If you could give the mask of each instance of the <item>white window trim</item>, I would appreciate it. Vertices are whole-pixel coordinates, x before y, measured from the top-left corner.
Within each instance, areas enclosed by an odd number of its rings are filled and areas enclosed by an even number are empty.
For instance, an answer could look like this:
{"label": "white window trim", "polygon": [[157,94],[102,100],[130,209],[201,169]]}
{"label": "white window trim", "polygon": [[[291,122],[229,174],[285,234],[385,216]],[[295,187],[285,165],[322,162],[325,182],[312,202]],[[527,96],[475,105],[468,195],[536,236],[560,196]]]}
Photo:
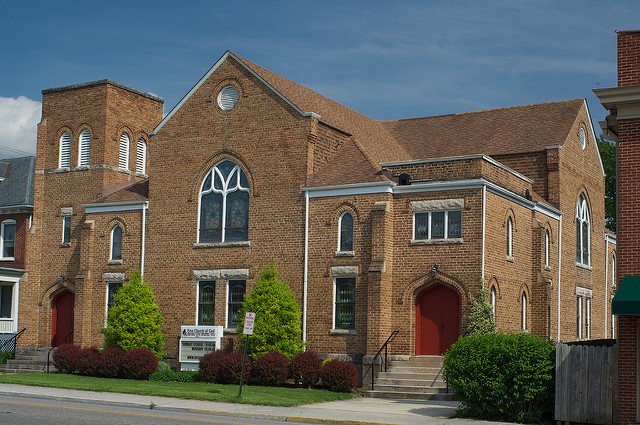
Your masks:
{"label": "white window trim", "polygon": [[521,330],[526,332],[527,330],[527,296],[525,291],[523,291],[521,295]]}
{"label": "white window trim", "polygon": [[[15,261],[15,254],[17,235],[17,225],[15,220],[11,219],[3,220],[0,226],[0,261]],[[4,250],[5,226],[9,225],[15,225],[14,236],[14,256],[10,257],[3,257]]]}
{"label": "white window trim", "polygon": [[141,138],[137,141],[136,154],[136,173],[143,175],[147,174],[146,173],[146,166],[147,146],[145,138]]}
{"label": "white window trim", "polygon": [[[59,142],[59,153],[58,162],[59,168],[69,168],[71,163],[71,154],[70,150],[71,146],[71,136],[70,132],[66,131],[61,135]],[[66,160],[63,164],[63,156],[64,156]],[[66,148],[66,152],[63,151],[63,148]]]}
{"label": "white window trim", "polygon": [[[422,211],[414,211],[412,228],[412,243],[417,244],[423,243],[427,241],[433,242],[438,241],[444,241],[448,242],[453,241],[461,241],[463,238],[450,238],[448,234],[448,216],[450,212],[461,212],[460,216],[461,236],[462,234],[462,210],[458,209],[454,209],[452,210]],[[443,212],[444,214],[444,238],[432,238],[432,213]],[[416,238],[416,214],[427,214],[428,217],[427,222],[427,233],[428,237],[419,239]]]}
{"label": "white window trim", "polygon": [[[333,275],[333,292],[332,315],[332,328],[330,332],[332,334],[344,334],[353,335],[356,333],[355,322],[354,324],[354,328],[348,329],[336,328],[336,313],[337,279],[340,278],[352,278],[357,280],[356,273],[337,273]],[[356,296],[356,286],[354,281],[354,308],[357,307],[355,298]]]}
{"label": "white window trim", "polygon": [[[578,265],[589,266],[591,265],[591,242],[590,238],[591,232],[589,210],[585,194],[581,194],[576,207],[576,215],[575,219],[580,223],[580,233],[575,235],[580,241],[580,260],[576,261]],[[588,261],[584,262],[585,247],[584,249],[585,242],[583,239],[583,226],[586,226],[587,230],[587,253]]]}
{"label": "white window trim", "polygon": [[[214,310],[213,325],[202,325],[205,326],[215,326],[216,320],[215,322],[216,299],[217,280],[213,279],[208,279],[204,278],[206,279],[201,279],[196,281],[196,296],[195,315],[195,319],[194,323],[199,327],[199,316],[200,294],[200,284],[204,282],[212,282],[214,291],[213,294],[214,298],[213,305]],[[225,322],[226,324],[226,317]]]}
{"label": "white window trim", "polygon": [[[248,177],[240,165],[230,160],[222,160],[215,164],[205,176],[201,184],[198,201],[197,243],[201,243],[200,240],[201,223],[200,219],[201,213],[201,202],[202,196],[211,193],[217,193],[222,194],[223,198],[222,205],[221,230],[221,240],[213,244],[226,243],[226,229],[227,225],[226,218],[226,210],[227,194],[237,191],[242,191],[250,193],[249,188],[244,188],[238,183],[235,188],[229,189],[229,185],[232,177],[236,173],[244,173],[247,178],[247,185],[248,183]],[[234,167],[225,181],[223,179],[222,174],[217,167],[221,163],[225,161],[233,162]],[[211,188],[203,192],[203,186],[210,172],[212,175],[212,179]],[[217,174],[223,183],[223,190],[215,189],[215,180]],[[246,241],[230,241],[233,242],[248,242]],[[246,208],[250,208],[249,204]],[[238,182],[240,181],[238,176]],[[208,244],[210,242],[204,242]]]}
{"label": "white window trim", "polygon": [[119,148],[118,167],[124,169],[129,169],[130,140],[128,133],[123,133],[120,137]]}
{"label": "white window trim", "polygon": [[577,331],[576,338],[581,341],[583,335],[582,328],[583,315],[582,306],[582,300],[583,296],[581,295],[577,295],[576,300],[577,300],[576,304],[577,312],[576,321],[577,319]]}
{"label": "white window trim", "polygon": [[497,291],[495,287],[496,286],[493,286],[490,291],[490,305],[491,307],[494,320],[495,320],[496,303],[497,295]]}
{"label": "white window trim", "polygon": [[545,235],[544,250],[545,248],[544,255],[544,264],[545,268],[550,268],[550,235],[549,230],[545,230]]}
{"label": "white window trim", "polygon": [[11,314],[11,318],[0,319],[0,322],[11,322],[9,325],[10,330],[6,333],[15,333],[18,331],[18,327],[19,315],[18,317],[19,310],[18,299],[19,301],[20,278],[11,277],[3,276],[2,278],[3,284],[13,284]]}
{"label": "white window trim", "polygon": [[337,248],[336,253],[348,254],[349,253],[353,254],[354,250],[354,246],[353,246],[351,250],[342,250],[342,221],[345,215],[349,214],[352,218],[352,226],[351,230],[352,236],[352,245],[354,244],[354,233],[355,222],[354,217],[352,213],[348,211],[344,211],[339,217],[338,226],[338,244]]}
{"label": "white window trim", "polygon": [[[90,165],[91,138],[91,134],[88,129],[84,129],[81,133],[78,140],[78,166],[86,166]],[[85,155],[85,148],[86,150],[86,164],[82,160]],[[86,140],[86,144],[82,143]]]}
{"label": "white window trim", "polygon": [[507,219],[507,258],[511,260],[513,259],[513,220],[511,216],[510,215]]}
{"label": "white window trim", "polygon": [[576,287],[576,306],[577,310],[576,321],[577,331],[576,335],[578,340],[589,339],[591,332],[591,309],[592,291],[593,290],[581,287]]}
{"label": "white window trim", "polygon": [[[124,232],[122,228],[119,224],[115,224],[117,225],[114,225],[111,231],[110,238],[110,247],[109,260],[112,261],[122,261],[122,254],[123,240]],[[121,248],[121,254],[120,258],[115,258],[113,257],[114,249],[114,235],[116,228],[120,228],[121,232],[121,238],[120,242]]]}
{"label": "white window trim", "polygon": [[[63,218],[63,222],[61,240],[61,244],[66,246],[70,244],[71,242],[71,216],[69,215],[65,215],[61,218]],[[66,221],[69,220],[69,226],[70,230],[69,235],[69,240],[65,240],[65,233]]]}

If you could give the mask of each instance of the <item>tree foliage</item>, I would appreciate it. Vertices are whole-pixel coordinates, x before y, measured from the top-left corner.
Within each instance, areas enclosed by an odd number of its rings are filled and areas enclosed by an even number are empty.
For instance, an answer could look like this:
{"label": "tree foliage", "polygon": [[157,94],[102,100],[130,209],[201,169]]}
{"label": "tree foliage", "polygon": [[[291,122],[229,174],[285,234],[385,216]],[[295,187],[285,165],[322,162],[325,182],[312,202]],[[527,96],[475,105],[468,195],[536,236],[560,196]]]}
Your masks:
{"label": "tree foliage", "polygon": [[[278,279],[278,273],[275,267],[269,265],[261,274],[253,289],[246,297],[241,310],[241,322],[238,329],[243,328],[245,312],[252,312],[256,314],[254,326],[254,332],[249,339],[250,355],[254,360],[261,355],[274,351],[279,351],[289,359],[304,349],[301,337],[301,311],[295,300],[294,294],[287,284]],[[244,342],[245,335],[241,335],[241,341]]]}
{"label": "tree foliage", "polygon": [[616,229],[617,219],[616,209],[617,189],[616,190],[617,172],[617,163],[616,159],[617,151],[617,147],[615,143],[605,140],[601,135],[598,141],[598,147],[606,175],[605,180],[605,223],[607,228],[615,233]]}
{"label": "tree foliage", "polygon": [[479,291],[476,297],[471,300],[471,307],[469,315],[469,322],[467,330],[467,334],[477,334],[496,333],[496,326],[491,305],[486,301],[487,293],[484,289]]}
{"label": "tree foliage", "polygon": [[126,351],[136,348],[147,348],[159,359],[163,357],[164,335],[161,330],[163,319],[151,289],[143,280],[140,273],[134,273],[128,283],[118,290],[114,297],[113,304],[109,310],[107,326],[105,330],[105,348],[118,347]]}

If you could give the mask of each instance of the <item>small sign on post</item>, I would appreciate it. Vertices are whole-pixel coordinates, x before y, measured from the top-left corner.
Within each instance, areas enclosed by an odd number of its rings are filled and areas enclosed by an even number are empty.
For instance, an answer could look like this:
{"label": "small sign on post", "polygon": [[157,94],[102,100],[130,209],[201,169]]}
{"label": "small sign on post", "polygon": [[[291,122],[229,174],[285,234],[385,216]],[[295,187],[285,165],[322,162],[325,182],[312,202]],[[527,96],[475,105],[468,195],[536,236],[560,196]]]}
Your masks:
{"label": "small sign on post", "polygon": [[243,330],[243,334],[246,335],[245,342],[244,352],[241,370],[239,390],[238,397],[242,397],[242,390],[244,378],[245,365],[246,361],[249,335],[253,334],[256,313],[252,312],[246,312],[245,317]]}

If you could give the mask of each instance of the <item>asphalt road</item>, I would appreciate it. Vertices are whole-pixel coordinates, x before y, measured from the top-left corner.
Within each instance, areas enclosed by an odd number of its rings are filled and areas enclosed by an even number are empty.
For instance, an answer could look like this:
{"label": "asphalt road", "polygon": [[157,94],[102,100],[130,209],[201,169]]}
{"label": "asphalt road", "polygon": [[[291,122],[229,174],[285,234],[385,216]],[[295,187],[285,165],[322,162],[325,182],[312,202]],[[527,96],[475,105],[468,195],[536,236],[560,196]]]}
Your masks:
{"label": "asphalt road", "polygon": [[124,407],[107,405],[96,403],[62,401],[51,399],[35,398],[23,395],[17,396],[3,395],[0,399],[0,424],[5,425],[78,425],[83,424],[102,425],[120,425],[124,424],[147,425],[163,425],[168,424],[191,425],[199,424],[234,425],[261,425],[282,424],[283,422],[259,419],[236,418],[209,414],[191,413],[181,411],[161,410],[156,410],[149,408]]}

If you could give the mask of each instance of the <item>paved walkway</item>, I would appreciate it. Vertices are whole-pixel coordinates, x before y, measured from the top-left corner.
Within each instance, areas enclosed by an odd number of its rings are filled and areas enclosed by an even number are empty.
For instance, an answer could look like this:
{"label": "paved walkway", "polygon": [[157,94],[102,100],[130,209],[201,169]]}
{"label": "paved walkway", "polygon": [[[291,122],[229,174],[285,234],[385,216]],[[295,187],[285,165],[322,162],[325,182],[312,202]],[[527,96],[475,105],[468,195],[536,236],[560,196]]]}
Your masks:
{"label": "paved walkway", "polygon": [[0,394],[24,394],[30,396],[63,400],[86,401],[102,404],[135,406],[166,410],[177,410],[212,413],[224,416],[251,418],[260,418],[296,422],[332,424],[363,424],[434,425],[438,424],[461,425],[497,424],[492,422],[453,418],[458,403],[447,401],[424,401],[360,398],[292,407],[276,407],[177,399],[173,398],[102,392],[71,390],[8,384],[0,384]]}

